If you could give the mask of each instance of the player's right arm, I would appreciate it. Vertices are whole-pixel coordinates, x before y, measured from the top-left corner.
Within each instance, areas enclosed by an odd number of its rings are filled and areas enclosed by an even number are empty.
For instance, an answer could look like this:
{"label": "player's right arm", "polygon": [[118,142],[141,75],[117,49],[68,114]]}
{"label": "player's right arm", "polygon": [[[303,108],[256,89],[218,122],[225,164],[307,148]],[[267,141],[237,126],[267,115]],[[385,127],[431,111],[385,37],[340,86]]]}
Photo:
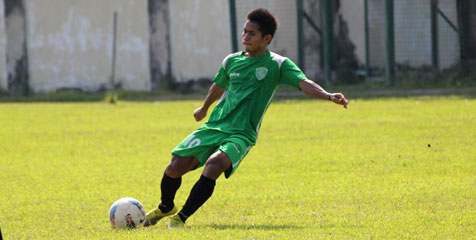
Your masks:
{"label": "player's right arm", "polygon": [[299,82],[299,86],[305,94],[306,94],[312,97],[323,99],[327,99],[337,104],[343,105],[346,109],[348,105],[348,101],[342,93],[329,93],[316,83],[308,79]]}
{"label": "player's right arm", "polygon": [[199,121],[206,117],[209,108],[216,100],[220,99],[223,94],[225,91],[225,89],[218,86],[214,83],[213,83],[209,90],[204,102],[202,106],[195,110],[193,115],[196,121]]}

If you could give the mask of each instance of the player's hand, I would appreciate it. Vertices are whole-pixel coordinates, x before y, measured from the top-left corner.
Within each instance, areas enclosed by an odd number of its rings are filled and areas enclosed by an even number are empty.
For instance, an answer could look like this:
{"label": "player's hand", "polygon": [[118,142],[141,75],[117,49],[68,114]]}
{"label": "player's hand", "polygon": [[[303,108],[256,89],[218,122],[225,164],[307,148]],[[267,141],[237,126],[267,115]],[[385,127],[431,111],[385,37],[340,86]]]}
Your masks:
{"label": "player's hand", "polygon": [[342,93],[335,93],[331,95],[331,101],[332,101],[337,104],[343,105],[345,109],[346,108],[347,110],[348,102],[348,101]]}
{"label": "player's hand", "polygon": [[200,107],[194,111],[194,114],[193,114],[196,121],[200,121],[204,118],[206,117],[208,109],[207,109],[202,106],[203,107]]}

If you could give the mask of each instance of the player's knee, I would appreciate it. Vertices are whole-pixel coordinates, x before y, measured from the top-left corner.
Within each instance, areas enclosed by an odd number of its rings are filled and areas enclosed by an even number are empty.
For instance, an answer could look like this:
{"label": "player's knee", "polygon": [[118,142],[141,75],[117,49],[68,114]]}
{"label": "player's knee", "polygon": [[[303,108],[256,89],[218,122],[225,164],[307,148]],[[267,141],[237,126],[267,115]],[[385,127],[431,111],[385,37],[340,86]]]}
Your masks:
{"label": "player's knee", "polygon": [[168,165],[166,169],[166,174],[170,177],[176,178],[180,177],[184,174],[192,169],[193,169],[194,159],[189,157],[182,157],[175,155],[173,155],[172,159]]}
{"label": "player's knee", "polygon": [[227,157],[225,153],[221,153],[214,156],[213,156],[207,160],[206,165],[206,167],[215,169],[217,171],[223,172],[229,168],[230,168],[231,164],[231,162],[229,158]]}
{"label": "player's knee", "polygon": [[167,176],[174,178],[177,178],[183,175],[178,167],[172,162],[170,162],[167,167],[165,171]]}

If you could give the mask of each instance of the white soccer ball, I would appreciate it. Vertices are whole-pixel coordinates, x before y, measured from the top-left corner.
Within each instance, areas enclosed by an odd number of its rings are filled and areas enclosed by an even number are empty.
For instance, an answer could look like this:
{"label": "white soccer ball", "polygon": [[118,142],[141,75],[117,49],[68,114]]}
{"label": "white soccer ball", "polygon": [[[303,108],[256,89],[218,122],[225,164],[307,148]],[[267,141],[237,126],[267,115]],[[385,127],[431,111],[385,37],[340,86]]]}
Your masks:
{"label": "white soccer ball", "polygon": [[140,225],[145,221],[146,215],[143,205],[137,200],[133,198],[128,197],[122,198],[113,203],[109,211],[109,216],[110,222],[112,227],[132,229]]}

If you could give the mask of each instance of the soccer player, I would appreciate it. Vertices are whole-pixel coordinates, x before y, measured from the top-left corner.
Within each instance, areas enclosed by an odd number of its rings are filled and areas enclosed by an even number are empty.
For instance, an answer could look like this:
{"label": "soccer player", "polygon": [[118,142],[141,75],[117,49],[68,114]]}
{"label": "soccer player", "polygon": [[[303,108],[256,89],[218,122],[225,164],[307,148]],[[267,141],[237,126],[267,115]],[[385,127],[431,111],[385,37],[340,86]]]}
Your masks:
{"label": "soccer player", "polygon": [[[212,103],[220,99],[210,115],[209,120],[183,140],[172,152],[172,158],[166,169],[161,182],[161,202],[156,209],[151,210],[147,215],[144,227],[154,225],[162,218],[166,216],[172,216],[171,221],[167,228],[177,229],[182,228],[189,217],[210,198],[214,190],[216,180],[223,172],[227,179],[234,173],[257,139],[263,117],[274,96],[279,84],[288,84],[302,90],[305,94],[339,104],[347,108],[348,102],[342,93],[328,93],[317,84],[307,78],[301,70],[289,59],[269,51],[268,46],[272,40],[278,26],[278,22],[275,16],[267,10],[259,8],[250,12],[244,25],[242,40],[245,50],[226,56],[202,105],[192,113],[196,121],[204,119]],[[181,184],[181,178],[184,174],[205,165],[201,176],[191,190],[190,194],[180,212],[174,202],[175,195]]]}

